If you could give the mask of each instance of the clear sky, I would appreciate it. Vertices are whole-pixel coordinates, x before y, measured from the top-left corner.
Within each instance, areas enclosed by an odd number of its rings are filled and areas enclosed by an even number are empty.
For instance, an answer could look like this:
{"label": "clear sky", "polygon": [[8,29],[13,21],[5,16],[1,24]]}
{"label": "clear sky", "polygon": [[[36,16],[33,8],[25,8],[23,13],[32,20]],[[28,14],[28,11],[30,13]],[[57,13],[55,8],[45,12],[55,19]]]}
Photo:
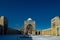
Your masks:
{"label": "clear sky", "polygon": [[[8,19],[8,25],[11,29],[12,28],[18,29],[16,28],[21,29],[22,28],[24,24],[24,20],[27,20],[27,18],[31,18],[36,21],[36,29],[39,30],[49,28],[51,27],[51,19],[56,16],[60,16],[60,1],[58,0],[0,0],[0,16],[2,16],[2,15],[7,17]],[[19,28],[18,26],[19,24]]]}

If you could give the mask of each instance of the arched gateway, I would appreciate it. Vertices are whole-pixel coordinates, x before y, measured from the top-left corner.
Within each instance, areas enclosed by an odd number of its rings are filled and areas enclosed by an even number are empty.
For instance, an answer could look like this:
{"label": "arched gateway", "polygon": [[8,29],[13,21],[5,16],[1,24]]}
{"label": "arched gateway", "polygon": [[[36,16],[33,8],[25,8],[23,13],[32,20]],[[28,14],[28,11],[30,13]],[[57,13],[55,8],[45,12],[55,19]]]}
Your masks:
{"label": "arched gateway", "polygon": [[26,33],[31,34],[32,34],[32,32],[33,28],[31,24],[28,24],[26,28]]}
{"label": "arched gateway", "polygon": [[30,18],[27,19],[29,20],[24,21],[24,34],[30,35],[35,34],[35,21],[34,21]]}

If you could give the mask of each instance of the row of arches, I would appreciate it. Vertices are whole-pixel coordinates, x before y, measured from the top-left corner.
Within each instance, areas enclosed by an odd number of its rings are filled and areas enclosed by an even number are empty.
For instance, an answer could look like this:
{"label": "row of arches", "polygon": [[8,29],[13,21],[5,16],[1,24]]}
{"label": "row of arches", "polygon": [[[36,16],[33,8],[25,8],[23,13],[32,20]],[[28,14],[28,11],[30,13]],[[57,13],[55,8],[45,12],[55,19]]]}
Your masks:
{"label": "row of arches", "polygon": [[35,33],[36,35],[40,35],[40,31],[36,31]]}

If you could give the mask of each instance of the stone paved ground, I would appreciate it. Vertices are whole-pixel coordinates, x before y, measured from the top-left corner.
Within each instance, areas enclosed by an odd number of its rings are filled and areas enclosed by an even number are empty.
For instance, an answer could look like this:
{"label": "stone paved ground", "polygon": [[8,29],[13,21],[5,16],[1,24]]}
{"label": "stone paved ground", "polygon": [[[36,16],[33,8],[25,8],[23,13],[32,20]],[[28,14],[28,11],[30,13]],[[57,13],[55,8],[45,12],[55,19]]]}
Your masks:
{"label": "stone paved ground", "polygon": [[28,36],[30,37],[26,36],[26,37],[22,35],[2,35],[4,36],[0,35],[0,40],[60,40],[60,36],[43,36],[39,35],[35,36],[37,35],[33,36]]}
{"label": "stone paved ground", "polygon": [[32,39],[35,40],[60,40],[60,36],[56,37],[58,36],[43,36],[39,35],[41,36],[37,35],[39,36],[32,36]]}

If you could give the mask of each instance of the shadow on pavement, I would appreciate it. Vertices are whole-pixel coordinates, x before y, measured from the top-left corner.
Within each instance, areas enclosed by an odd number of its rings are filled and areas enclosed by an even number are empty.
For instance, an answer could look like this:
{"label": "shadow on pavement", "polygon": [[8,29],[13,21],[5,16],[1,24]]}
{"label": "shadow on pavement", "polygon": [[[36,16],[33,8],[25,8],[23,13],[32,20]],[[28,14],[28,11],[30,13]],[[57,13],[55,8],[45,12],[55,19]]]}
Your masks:
{"label": "shadow on pavement", "polygon": [[32,40],[32,37],[28,35],[19,35],[21,36],[17,36],[17,40]]}
{"label": "shadow on pavement", "polygon": [[0,40],[32,40],[32,37],[28,35],[0,35]]}

